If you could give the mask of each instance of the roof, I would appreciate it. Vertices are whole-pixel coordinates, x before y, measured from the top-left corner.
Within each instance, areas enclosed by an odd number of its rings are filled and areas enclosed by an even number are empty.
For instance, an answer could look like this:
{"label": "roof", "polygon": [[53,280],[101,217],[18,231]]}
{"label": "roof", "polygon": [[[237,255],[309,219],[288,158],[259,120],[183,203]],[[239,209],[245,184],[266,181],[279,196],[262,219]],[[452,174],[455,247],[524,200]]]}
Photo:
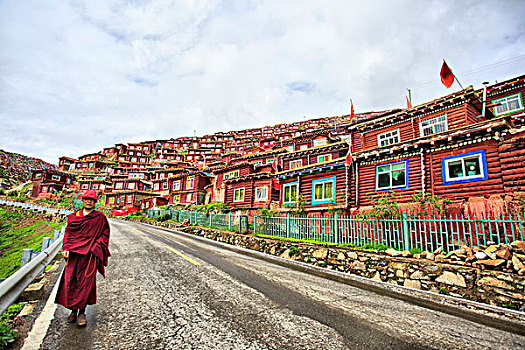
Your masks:
{"label": "roof", "polygon": [[312,147],[307,149],[290,152],[286,154],[281,156],[282,159],[289,159],[304,155],[310,154],[321,153],[326,151],[330,151],[340,149],[348,148],[348,144],[346,142],[343,141],[320,146]]}
{"label": "roof", "polygon": [[247,159],[257,158],[275,155],[288,152],[287,151],[287,150],[283,148],[278,148],[280,149],[276,149],[268,151],[261,152],[250,154],[236,158],[233,158],[232,161],[242,160]]}
{"label": "roof", "polygon": [[269,172],[262,172],[258,173],[254,173],[242,176],[240,176],[224,180],[223,182],[226,183],[231,183],[240,182],[248,180],[255,179],[272,178],[272,174]]}
{"label": "roof", "polygon": [[302,174],[306,172],[311,174],[316,168],[319,172],[332,170],[336,168],[340,168],[345,166],[345,157],[340,157],[327,162],[315,163],[301,167],[287,170],[275,174],[278,178],[283,179],[293,177]]}

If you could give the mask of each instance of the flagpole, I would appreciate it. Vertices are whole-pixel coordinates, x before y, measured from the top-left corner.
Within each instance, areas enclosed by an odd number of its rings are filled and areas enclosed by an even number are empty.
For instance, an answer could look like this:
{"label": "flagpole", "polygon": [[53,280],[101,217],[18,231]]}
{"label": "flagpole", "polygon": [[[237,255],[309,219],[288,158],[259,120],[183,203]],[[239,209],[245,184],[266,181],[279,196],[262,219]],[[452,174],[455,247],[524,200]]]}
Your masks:
{"label": "flagpole", "polygon": [[457,82],[460,86],[463,91],[464,89],[464,88],[456,76],[455,74],[454,77]]}
{"label": "flagpole", "polygon": [[411,90],[407,88],[408,92],[410,105],[412,105],[411,94]]}

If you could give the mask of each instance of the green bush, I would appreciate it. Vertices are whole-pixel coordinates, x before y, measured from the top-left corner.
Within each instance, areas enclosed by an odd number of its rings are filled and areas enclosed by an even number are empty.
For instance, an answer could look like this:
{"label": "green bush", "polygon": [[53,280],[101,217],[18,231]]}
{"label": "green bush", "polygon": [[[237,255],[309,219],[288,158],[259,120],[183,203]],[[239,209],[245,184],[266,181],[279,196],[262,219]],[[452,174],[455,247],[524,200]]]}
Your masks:
{"label": "green bush", "polygon": [[0,349],[6,349],[8,345],[16,340],[17,336],[17,332],[11,328],[8,324],[0,322]]}

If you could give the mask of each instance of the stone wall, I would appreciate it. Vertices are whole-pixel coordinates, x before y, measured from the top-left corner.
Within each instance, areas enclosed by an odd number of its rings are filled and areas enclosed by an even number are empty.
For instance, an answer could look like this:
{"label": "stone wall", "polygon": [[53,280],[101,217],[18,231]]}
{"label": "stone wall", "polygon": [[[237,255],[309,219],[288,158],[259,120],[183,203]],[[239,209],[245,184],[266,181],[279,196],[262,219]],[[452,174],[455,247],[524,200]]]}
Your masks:
{"label": "stone wall", "polygon": [[[151,224],[162,227],[176,229],[187,233],[281,257],[369,278],[375,280],[449,295],[494,305],[517,309],[525,309],[525,277],[512,269],[504,266],[490,266],[458,260],[442,259],[438,261],[423,258],[419,256],[415,257],[392,256],[386,253],[374,251],[360,251],[347,248],[341,248],[325,247],[301,243],[293,243],[258,237],[247,234],[239,234],[231,232],[194,226],[188,226],[180,223],[147,221]],[[134,221],[145,221],[138,219],[130,219]]]}

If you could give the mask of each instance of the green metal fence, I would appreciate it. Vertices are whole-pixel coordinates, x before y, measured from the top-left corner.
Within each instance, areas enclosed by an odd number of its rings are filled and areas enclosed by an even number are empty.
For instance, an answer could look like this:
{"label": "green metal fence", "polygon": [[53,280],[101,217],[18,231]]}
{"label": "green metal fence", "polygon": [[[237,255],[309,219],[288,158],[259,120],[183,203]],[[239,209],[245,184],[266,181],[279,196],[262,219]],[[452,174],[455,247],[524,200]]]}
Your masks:
{"label": "green metal fence", "polygon": [[509,243],[516,240],[524,240],[525,234],[525,218],[520,215],[516,217],[473,218],[460,216],[450,217],[429,216],[425,217],[408,217],[406,214],[398,218],[386,219],[371,219],[367,220],[356,217],[339,217],[336,213],[333,217],[325,218],[315,218],[297,217],[289,215],[285,217],[254,217],[254,231],[261,234],[305,240],[312,240],[330,243],[355,245],[376,244],[383,244],[401,250],[415,248],[432,251],[440,247],[447,252],[458,248],[462,245],[473,247],[490,244]]}
{"label": "green metal fence", "polygon": [[248,219],[247,215],[219,214],[194,211],[167,209],[154,208],[149,210],[148,211],[148,217],[159,217],[168,213],[172,219],[172,220],[181,222],[186,221],[191,224],[221,229],[231,230],[243,233],[248,231]]}
{"label": "green metal fence", "polygon": [[[474,247],[491,244],[508,243],[517,240],[525,240],[525,216],[507,217],[466,217],[462,216],[446,217],[439,216],[409,217],[405,214],[401,217],[388,219],[365,219],[357,217],[344,217],[336,214],[332,217],[314,218],[291,216],[278,217],[254,216],[253,232],[267,235],[305,240],[312,240],[321,242],[362,246],[366,244],[382,244],[400,250],[416,248],[423,250],[433,251],[440,247],[446,252],[456,249],[463,245]],[[148,217],[157,217],[168,214],[174,221],[183,221],[187,220],[190,224],[244,232],[248,231],[248,219],[247,215],[219,214],[182,210],[153,208],[148,211]]]}

